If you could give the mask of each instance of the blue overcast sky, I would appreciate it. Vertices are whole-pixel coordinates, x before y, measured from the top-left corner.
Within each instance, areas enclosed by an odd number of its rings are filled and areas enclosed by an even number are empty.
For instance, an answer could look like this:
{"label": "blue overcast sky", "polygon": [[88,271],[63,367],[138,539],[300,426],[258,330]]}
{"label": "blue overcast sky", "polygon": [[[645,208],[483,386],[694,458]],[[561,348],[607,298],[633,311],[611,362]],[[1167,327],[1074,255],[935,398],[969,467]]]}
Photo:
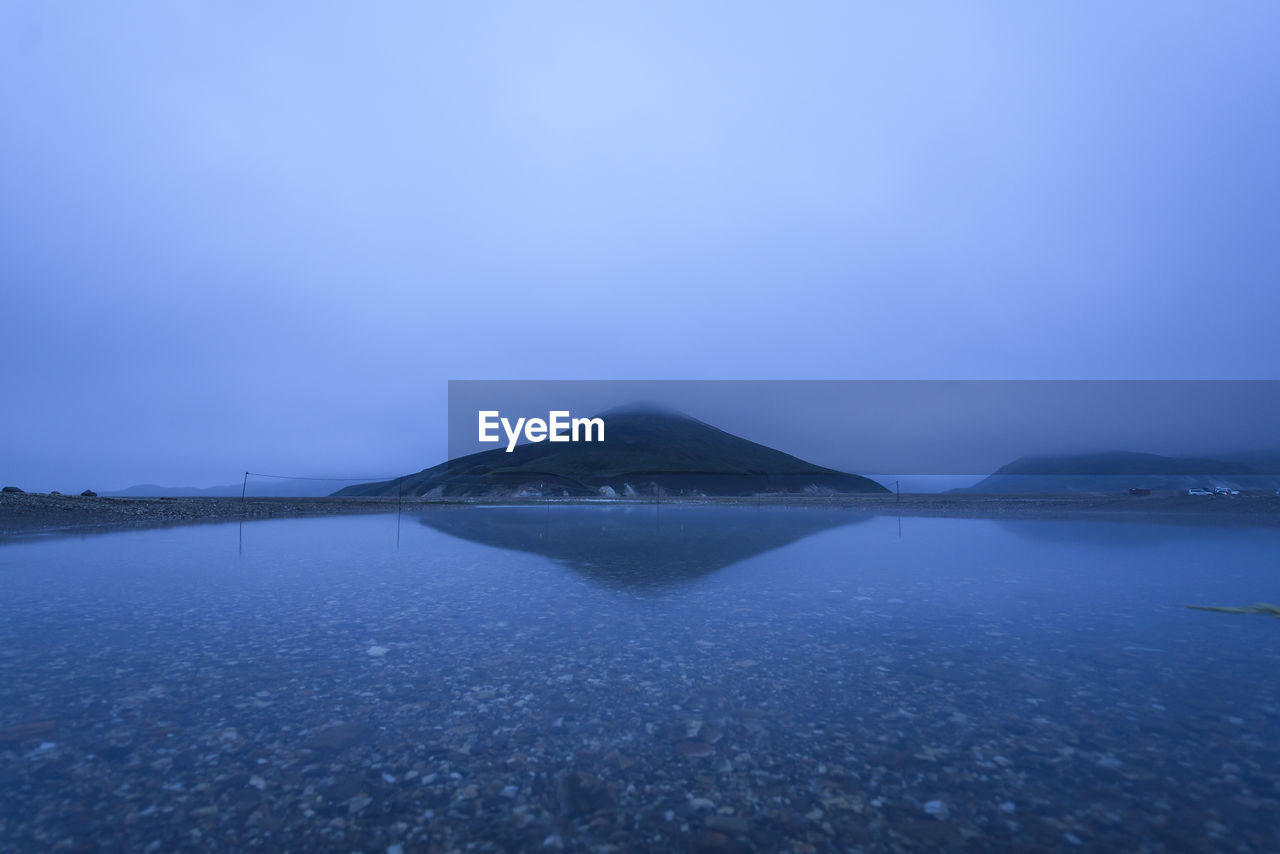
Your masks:
{"label": "blue overcast sky", "polygon": [[204,485],[234,481],[244,469],[295,474],[391,474],[438,463],[444,451],[446,380],[468,378],[1184,378],[1277,378],[1280,355],[1280,65],[1280,4],[1271,2],[390,4],[10,2],[0,5],[0,286],[2,293],[0,479],[31,489],[108,489],[141,482]]}

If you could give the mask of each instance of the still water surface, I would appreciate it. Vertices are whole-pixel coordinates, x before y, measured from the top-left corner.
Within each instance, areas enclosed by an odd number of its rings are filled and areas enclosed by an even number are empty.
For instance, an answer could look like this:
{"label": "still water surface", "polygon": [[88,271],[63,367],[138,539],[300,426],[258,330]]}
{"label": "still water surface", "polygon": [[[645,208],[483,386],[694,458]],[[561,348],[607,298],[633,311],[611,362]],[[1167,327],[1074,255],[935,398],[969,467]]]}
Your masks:
{"label": "still water surface", "polygon": [[0,851],[317,850],[379,852],[511,851],[1280,850],[1280,619],[1187,610],[1184,606],[1280,602],[1280,531],[1079,522],[868,518],[832,509],[555,507],[445,509],[417,516],[336,517],[180,527],[0,543]]}

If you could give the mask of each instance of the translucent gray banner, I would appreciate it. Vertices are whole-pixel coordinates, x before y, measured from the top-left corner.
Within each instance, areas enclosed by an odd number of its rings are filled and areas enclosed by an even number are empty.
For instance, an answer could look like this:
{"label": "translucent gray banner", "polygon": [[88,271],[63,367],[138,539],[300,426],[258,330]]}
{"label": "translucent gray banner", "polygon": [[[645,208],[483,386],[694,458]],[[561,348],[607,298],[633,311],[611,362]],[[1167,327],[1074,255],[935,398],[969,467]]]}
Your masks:
{"label": "translucent gray banner", "polygon": [[[1175,485],[1190,477],[1266,478],[1280,472],[1280,381],[466,381],[449,382],[449,453],[454,474],[482,469],[481,474],[516,467],[515,481],[526,475],[594,474],[612,484],[628,473],[633,481],[661,473],[679,489],[681,472],[695,491],[693,473],[758,477],[762,471],[804,473],[818,468],[879,479],[907,476],[1028,476],[1149,478],[1156,487]],[[600,419],[604,437],[569,436],[575,420]],[[775,456],[753,451],[733,436],[781,453]],[[561,435],[551,438],[551,421],[564,421]],[[487,418],[490,441],[480,441]]]}

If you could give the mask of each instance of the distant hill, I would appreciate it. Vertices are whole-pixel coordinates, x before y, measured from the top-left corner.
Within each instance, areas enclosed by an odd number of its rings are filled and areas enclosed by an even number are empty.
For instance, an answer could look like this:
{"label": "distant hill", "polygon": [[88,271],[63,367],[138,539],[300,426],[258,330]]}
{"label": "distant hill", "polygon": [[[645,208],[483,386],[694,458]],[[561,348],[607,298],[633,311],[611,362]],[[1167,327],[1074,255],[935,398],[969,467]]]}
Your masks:
{"label": "distant hill", "polygon": [[1256,450],[1238,451],[1211,455],[1216,459],[1243,464],[1260,474],[1271,476],[1280,477],[1280,450]]}
{"label": "distant hill", "polygon": [[167,487],[154,484],[139,484],[115,491],[104,491],[101,495],[117,497],[227,497],[233,495],[237,497],[241,494],[241,487],[237,484],[234,488],[229,485],[204,488],[190,487]]}
{"label": "distant hill", "polygon": [[[298,479],[266,479],[250,476],[245,493],[247,497],[280,497],[284,498],[325,497],[331,494],[335,485],[346,481]],[[104,496],[124,497],[241,497],[243,483],[236,483],[204,488],[179,486],[169,487],[152,484],[135,485],[122,490],[103,492]]]}
{"label": "distant hill", "polygon": [[682,495],[737,496],[761,493],[886,493],[888,489],[867,478],[818,466],[777,450],[752,442],[680,413],[650,408],[631,407],[603,413],[606,425],[605,443],[534,443],[519,445],[509,454],[504,447],[465,456],[396,480],[354,485],[333,493],[337,496],[395,496],[401,488],[406,496],[517,496]]}
{"label": "distant hill", "polygon": [[994,494],[1073,492],[1121,492],[1133,487],[1157,490],[1179,490],[1194,487],[1230,486],[1239,489],[1274,488],[1280,478],[1269,473],[1277,469],[1257,469],[1238,459],[1163,456],[1154,454],[1120,451],[1108,451],[1088,454],[1029,456],[1011,462],[973,486],[952,491],[957,492]]}

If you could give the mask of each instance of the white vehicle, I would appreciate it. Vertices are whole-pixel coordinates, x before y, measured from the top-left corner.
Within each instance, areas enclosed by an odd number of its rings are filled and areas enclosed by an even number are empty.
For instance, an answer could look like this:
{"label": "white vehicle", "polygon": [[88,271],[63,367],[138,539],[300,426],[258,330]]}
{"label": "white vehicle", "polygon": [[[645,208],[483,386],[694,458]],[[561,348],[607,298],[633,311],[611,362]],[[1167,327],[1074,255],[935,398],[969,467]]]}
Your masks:
{"label": "white vehicle", "polygon": [[1208,496],[1213,494],[1210,490],[1203,488],[1190,488],[1186,491],[1188,495]]}

